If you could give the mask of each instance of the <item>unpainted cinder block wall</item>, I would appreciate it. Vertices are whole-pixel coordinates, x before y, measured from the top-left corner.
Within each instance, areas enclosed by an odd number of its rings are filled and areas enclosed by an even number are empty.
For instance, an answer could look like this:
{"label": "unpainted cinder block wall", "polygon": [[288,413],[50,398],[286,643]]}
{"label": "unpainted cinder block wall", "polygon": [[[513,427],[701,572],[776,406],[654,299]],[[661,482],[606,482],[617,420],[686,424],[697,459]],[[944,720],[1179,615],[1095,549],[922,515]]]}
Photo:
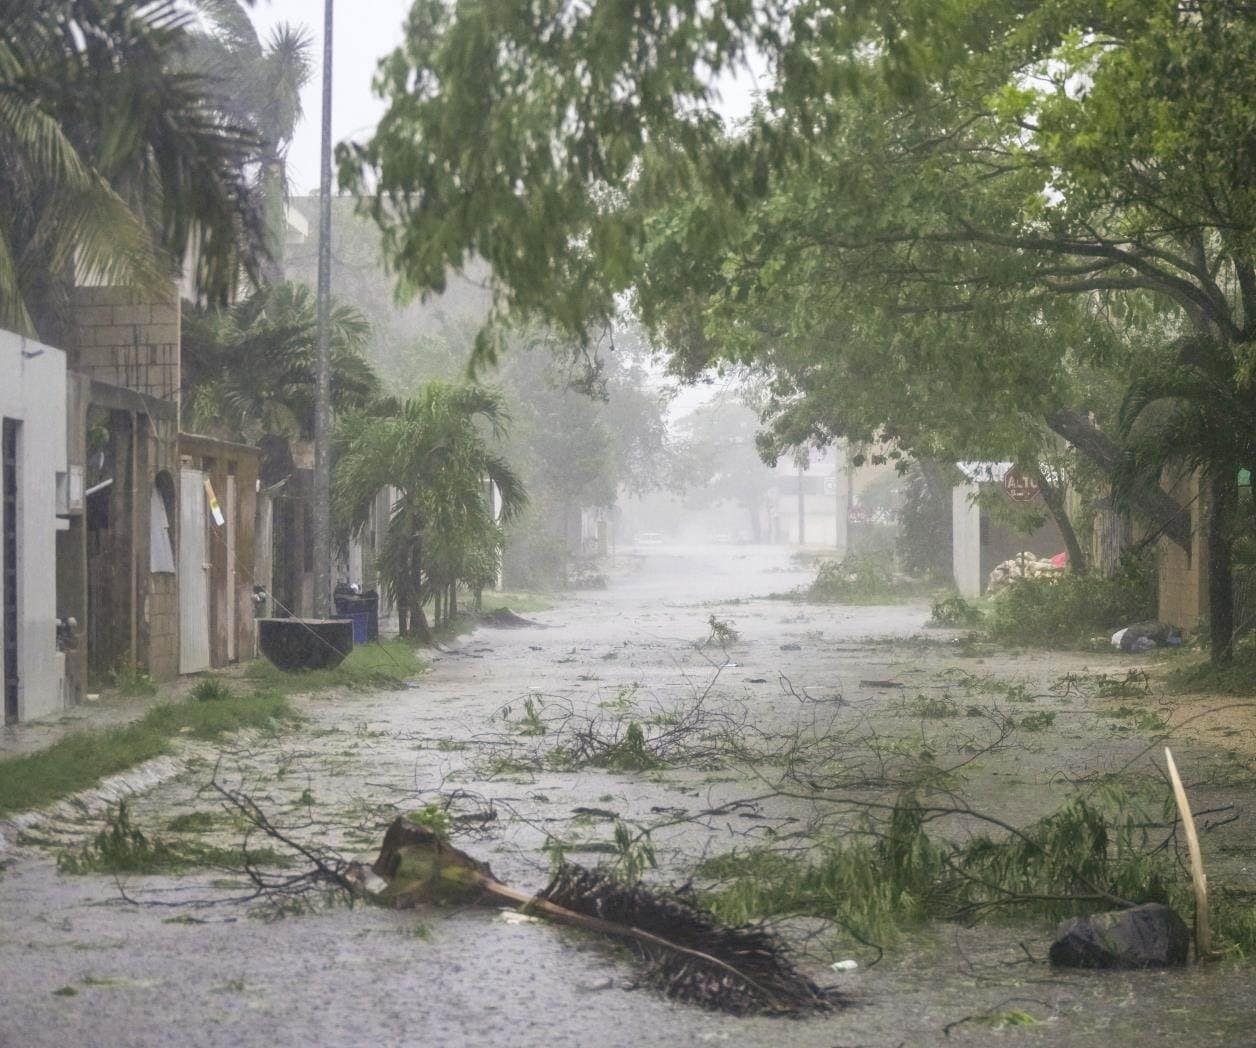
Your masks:
{"label": "unpainted cinder block wall", "polygon": [[1188,508],[1191,536],[1189,552],[1163,536],[1158,542],[1158,616],[1160,620],[1190,631],[1207,619],[1209,596],[1207,565],[1209,553],[1205,524],[1204,500],[1200,475],[1195,471],[1166,479],[1165,488],[1179,503]]}
{"label": "unpainted cinder block wall", "polygon": [[74,289],[74,328],[71,367],[97,381],[134,390],[160,399],[177,401],[180,388],[180,303],[177,290],[172,283],[167,295],[156,296],[120,287],[81,287]]}
{"label": "unpainted cinder block wall", "polygon": [[[73,324],[69,340],[70,368],[94,382],[142,394],[149,399],[121,397],[98,389],[94,403],[106,398],[109,408],[128,412],[137,437],[133,446],[136,457],[133,467],[135,490],[127,493],[126,504],[135,525],[130,529],[134,570],[130,584],[134,612],[130,643],[132,659],[156,679],[165,680],[178,676],[178,579],[175,573],[151,571],[150,529],[151,497],[159,472],[177,478],[180,382],[180,298],[173,281],[165,293],[141,292],[122,287],[80,287],[73,290]],[[172,509],[171,526],[177,527],[177,509]]]}

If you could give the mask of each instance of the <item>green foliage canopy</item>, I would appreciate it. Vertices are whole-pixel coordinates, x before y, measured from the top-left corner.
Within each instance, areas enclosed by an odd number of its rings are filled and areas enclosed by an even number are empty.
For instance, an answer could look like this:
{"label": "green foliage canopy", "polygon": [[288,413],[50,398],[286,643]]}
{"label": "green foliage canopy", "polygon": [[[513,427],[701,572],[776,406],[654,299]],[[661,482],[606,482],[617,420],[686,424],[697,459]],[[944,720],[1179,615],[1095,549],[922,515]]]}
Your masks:
{"label": "green foliage canopy", "polygon": [[179,67],[191,39],[191,14],[174,3],[0,0],[0,200],[0,325],[60,342],[68,292],[76,277],[150,288],[164,287],[190,257],[194,288],[203,298],[222,303],[234,293],[242,271],[252,272],[264,251],[261,216],[248,174],[259,144],[251,130],[227,117],[219,83]]}

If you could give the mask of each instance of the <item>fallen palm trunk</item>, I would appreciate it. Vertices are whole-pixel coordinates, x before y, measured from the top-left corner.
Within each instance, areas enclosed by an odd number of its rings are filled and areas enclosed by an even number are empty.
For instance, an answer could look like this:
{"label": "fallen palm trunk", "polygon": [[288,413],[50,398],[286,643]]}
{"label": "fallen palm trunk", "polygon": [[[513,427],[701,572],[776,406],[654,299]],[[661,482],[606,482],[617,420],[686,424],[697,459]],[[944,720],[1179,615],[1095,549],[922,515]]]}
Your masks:
{"label": "fallen palm trunk", "polygon": [[388,829],[372,871],[387,884],[375,897],[391,906],[406,908],[429,903],[467,903],[490,899],[559,922],[618,938],[632,945],[642,963],[644,978],[669,996],[738,1015],[757,1014],[797,1015],[828,1010],[841,1003],[832,989],[820,987],[790,964],[779,941],[761,928],[727,928],[710,915],[677,897],[655,893],[640,884],[629,886],[604,875],[565,863],[544,892],[533,896],[497,881],[489,867],[450,845],[427,828],[399,816]]}

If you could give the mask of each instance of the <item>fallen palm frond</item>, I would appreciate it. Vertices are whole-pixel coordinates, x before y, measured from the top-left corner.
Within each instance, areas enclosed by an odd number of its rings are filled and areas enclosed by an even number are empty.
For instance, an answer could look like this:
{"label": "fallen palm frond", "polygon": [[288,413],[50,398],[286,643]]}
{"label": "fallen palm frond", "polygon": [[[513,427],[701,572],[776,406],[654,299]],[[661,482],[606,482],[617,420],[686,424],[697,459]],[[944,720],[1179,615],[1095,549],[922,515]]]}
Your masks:
{"label": "fallen palm frond", "polygon": [[400,816],[389,828],[372,871],[387,884],[375,897],[393,906],[495,900],[559,922],[618,938],[632,945],[643,965],[643,978],[674,998],[739,1015],[754,1014],[798,1015],[831,1009],[840,1002],[832,990],[821,987],[791,966],[779,941],[759,927],[731,928],[686,901],[569,864],[561,866],[546,891],[534,896],[497,881],[488,866],[448,844],[437,832]]}
{"label": "fallen palm frond", "polygon": [[572,864],[563,864],[541,896],[547,901],[616,926],[601,929],[630,939],[643,963],[645,979],[671,997],[740,1015],[762,1013],[796,1014],[828,1010],[840,1002],[832,989],[820,987],[792,966],[775,936],[759,926],[728,927],[708,912],[675,895],[660,894],[640,884],[627,885],[604,874]]}

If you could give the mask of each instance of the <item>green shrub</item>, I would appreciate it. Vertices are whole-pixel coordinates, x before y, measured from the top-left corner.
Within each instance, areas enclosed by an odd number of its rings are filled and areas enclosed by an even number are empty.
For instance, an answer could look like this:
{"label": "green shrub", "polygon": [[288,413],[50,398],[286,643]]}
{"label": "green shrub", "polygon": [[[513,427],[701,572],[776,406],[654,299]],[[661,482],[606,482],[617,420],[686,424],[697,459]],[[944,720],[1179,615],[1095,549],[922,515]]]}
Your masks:
{"label": "green shrub", "polygon": [[[1111,907],[1111,901],[1091,897],[1096,890],[1136,902],[1164,902],[1181,907],[1188,899],[1188,884],[1167,853],[1147,846],[1143,813],[1122,805],[1105,812],[1080,797],[1015,834],[976,835],[959,844],[929,836],[930,812],[909,795],[901,796],[887,818],[839,837],[821,839],[807,858],[766,846],[709,858],[694,873],[717,882],[702,901],[723,920],[736,924],[779,915],[809,915],[834,921],[862,940],[889,941],[901,927],[930,919],[968,918],[1011,910],[1052,919]],[[1230,917],[1218,939],[1246,946],[1241,921]]]}
{"label": "green shrub", "polygon": [[957,593],[934,601],[931,606],[931,617],[925,626],[939,628],[970,628],[980,625],[984,618],[980,609],[969,603]]}
{"label": "green shrub", "polygon": [[1108,633],[1133,623],[1154,618],[1156,613],[1156,589],[1154,572],[1150,563],[1129,566],[1112,578],[1069,574],[1056,578],[1022,579],[1014,581],[994,598],[988,618],[988,631],[991,638],[999,641],[1046,647],[1082,647],[1098,634]]}
{"label": "green shrub", "polygon": [[808,591],[809,598],[816,601],[863,604],[876,603],[889,598],[893,585],[893,575],[889,560],[874,556],[848,554],[842,561],[828,560],[820,562],[817,574]]}
{"label": "green shrub", "polygon": [[190,697],[196,701],[221,701],[230,699],[233,693],[226,683],[215,677],[208,677],[197,682],[190,692]]}
{"label": "green shrub", "polygon": [[111,681],[121,695],[129,697],[142,697],[156,694],[158,687],[149,673],[132,662],[123,661],[118,663],[110,673]]}

